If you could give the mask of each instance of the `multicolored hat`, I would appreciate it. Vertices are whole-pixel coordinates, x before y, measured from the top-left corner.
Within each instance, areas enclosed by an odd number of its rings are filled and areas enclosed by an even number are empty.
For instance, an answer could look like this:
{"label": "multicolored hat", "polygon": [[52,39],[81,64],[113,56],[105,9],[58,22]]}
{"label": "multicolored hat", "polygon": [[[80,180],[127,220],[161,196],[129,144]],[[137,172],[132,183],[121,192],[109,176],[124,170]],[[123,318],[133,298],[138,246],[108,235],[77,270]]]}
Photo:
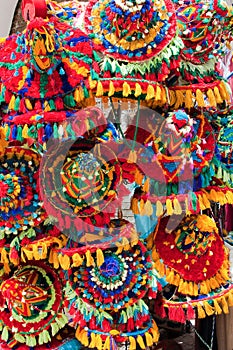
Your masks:
{"label": "multicolored hat", "polygon": [[100,63],[101,69],[101,78],[97,86],[96,96],[100,96],[105,93],[109,96],[119,96],[128,97],[137,98],[142,96],[142,99],[150,99],[154,98],[159,103],[164,103],[163,99],[166,99],[166,95],[161,98],[161,93],[164,93],[164,89],[157,83],[165,80],[171,70],[175,70],[179,64],[179,55],[182,45],[182,41],[176,36],[176,17],[173,5],[170,0],[156,1],[151,0],[135,1],[111,1],[110,3],[104,0],[98,1],[94,0],[89,2],[86,7],[85,16],[85,29],[95,44],[99,46]]}
{"label": "multicolored hat", "polygon": [[1,338],[8,343],[12,347],[18,343],[24,343],[28,346],[33,347],[47,343],[51,341],[51,337],[55,335],[60,329],[64,327],[68,320],[63,311],[63,299],[62,284],[56,272],[46,263],[32,261],[17,270],[12,277],[4,281],[1,285],[1,296],[4,301],[1,313],[1,323],[2,329]]}
{"label": "multicolored hat", "polygon": [[1,188],[0,225],[1,239],[3,239],[18,234],[23,231],[25,232],[40,225],[47,216],[42,206],[37,189],[38,172],[41,156],[32,150],[18,146],[11,147],[7,147],[1,157],[1,173],[0,178]]}
{"label": "multicolored hat", "polygon": [[224,246],[224,242],[219,235],[217,227],[213,219],[205,214],[187,216],[179,222],[179,216],[166,217],[162,218],[155,232],[153,258],[155,261],[155,265],[161,276],[166,275],[167,282],[176,286],[179,293],[196,297],[200,294],[207,294],[214,290],[230,282],[228,251]]}
{"label": "multicolored hat", "polygon": [[90,98],[91,90],[95,84],[92,79],[98,76],[94,67],[98,69],[98,65],[94,62],[93,55],[93,44],[86,34],[79,29],[74,29],[66,22],[54,16],[46,19],[36,18],[29,22],[25,31],[21,34],[13,35],[9,37],[1,44],[0,65],[1,83],[1,102],[6,104],[6,109],[7,113],[11,114],[13,122],[15,114],[25,113],[29,111],[40,112],[58,111],[66,109],[76,109],[82,105],[82,100]]}
{"label": "multicolored hat", "polygon": [[[181,53],[181,56],[184,61],[183,67],[189,67],[188,71],[192,73],[197,79],[214,73],[216,58],[223,53],[224,47],[230,39],[231,25],[231,17],[230,8],[223,0],[201,1],[186,0],[182,3],[178,2],[176,11],[178,27],[180,31],[180,35],[184,44],[184,48]],[[201,71],[199,69],[201,65],[203,67]]]}
{"label": "multicolored hat", "polygon": [[96,227],[102,228],[110,222],[110,218],[114,216],[120,205],[123,196],[129,193],[122,181],[122,172],[121,165],[111,147],[114,142],[93,138],[89,139],[83,138],[78,138],[77,141],[71,140],[53,141],[47,152],[44,156],[41,163],[40,180],[40,185],[41,193],[47,212],[58,220],[57,225],[62,232],[66,232],[74,238],[80,239],[85,232],[93,232]]}
{"label": "multicolored hat", "polygon": [[[72,317],[72,324],[77,327],[76,336],[83,345],[100,349],[104,346],[108,348],[116,349],[116,344],[128,340],[130,344],[130,349],[134,349],[136,343],[149,346],[158,341],[158,330],[156,325],[151,319],[146,305],[142,299],[145,294],[149,291],[149,295],[154,297],[157,291],[156,284],[156,279],[153,273],[153,266],[150,253],[141,242],[136,240],[134,243],[114,249],[103,251],[103,259],[100,263],[98,252],[94,251],[89,258],[83,259],[81,265],[71,268],[68,272],[68,280],[66,288],[66,294],[69,302],[69,312]],[[79,252],[82,259],[82,247]]]}

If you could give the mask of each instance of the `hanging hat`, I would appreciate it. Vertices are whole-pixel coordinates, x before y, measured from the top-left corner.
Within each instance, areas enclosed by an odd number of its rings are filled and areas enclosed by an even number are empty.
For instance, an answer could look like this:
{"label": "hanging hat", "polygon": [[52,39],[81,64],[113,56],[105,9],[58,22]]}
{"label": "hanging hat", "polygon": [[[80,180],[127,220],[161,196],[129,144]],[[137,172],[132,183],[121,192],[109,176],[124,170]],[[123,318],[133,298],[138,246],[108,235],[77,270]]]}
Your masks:
{"label": "hanging hat", "polygon": [[108,2],[104,0],[97,1],[95,0],[89,2],[86,7],[85,16],[85,29],[93,40],[99,47],[100,62],[101,68],[101,78],[97,86],[96,96],[100,96],[105,93],[111,96],[136,97],[142,96],[142,99],[153,99],[162,104],[166,103],[166,94],[164,88],[157,83],[165,80],[170,71],[176,69],[179,64],[179,53],[182,46],[182,42],[176,35],[176,18],[173,3],[169,0],[158,1],[144,0],[139,2],[135,1],[116,1]]}
{"label": "hanging hat", "polygon": [[2,283],[0,288],[2,297],[5,301],[3,310],[1,312],[2,328],[1,339],[9,343],[12,347],[18,343],[24,343],[28,346],[33,347],[50,342],[52,338],[67,322],[67,318],[63,312],[63,301],[62,284],[57,274],[49,265],[44,263],[32,261],[17,270],[12,277]]}
{"label": "hanging hat", "polygon": [[158,340],[158,330],[156,324],[152,322],[148,309],[142,298],[149,291],[149,295],[155,296],[156,292],[156,279],[153,273],[153,266],[150,253],[141,242],[137,240],[131,244],[123,245],[118,248],[109,250],[107,249],[102,251],[102,261],[100,261],[100,252],[93,247],[93,253],[87,251],[83,256],[83,249],[78,250],[82,263],[77,267],[73,266],[68,272],[68,280],[66,288],[66,294],[69,302],[69,313],[72,317],[72,321],[73,326],[77,327],[76,334],[77,339],[85,346],[102,348],[102,344],[109,348],[107,344],[112,344],[112,348],[115,349],[116,343],[123,342],[127,340],[130,342],[130,350],[136,343],[150,346]]}
{"label": "hanging hat", "polygon": [[47,216],[42,206],[37,189],[37,184],[39,164],[41,159],[40,155],[32,150],[17,146],[12,147],[7,147],[0,158],[1,162],[1,169],[0,180],[1,186],[0,227],[1,237],[6,238],[10,235],[14,234],[15,235],[23,231],[25,232],[39,225]]}
{"label": "hanging hat", "polygon": [[230,7],[223,1],[203,1],[199,0],[197,1],[189,0],[178,4],[176,11],[178,27],[184,44],[184,48],[181,53],[181,56],[184,61],[183,67],[190,71],[196,78],[214,74],[216,58],[223,53],[224,46],[230,38],[230,33],[231,29],[230,25],[231,19]]}
{"label": "hanging hat", "polygon": [[[216,289],[230,282],[228,252],[224,245],[222,238],[218,235],[218,230],[214,221],[208,215],[193,215],[186,217],[179,223],[179,216],[167,217],[162,218],[155,232],[153,257],[155,261],[155,265],[161,276],[166,275],[167,282],[176,286],[180,293],[196,297],[200,294],[207,294]],[[177,226],[174,230],[174,225]]]}
{"label": "hanging hat", "polygon": [[[76,111],[42,112],[31,111],[24,114],[15,115],[13,119],[8,114],[4,118],[4,123],[2,128],[5,135],[5,140],[12,141],[27,142],[30,146],[34,141],[37,145],[44,145],[50,138],[59,139],[67,138],[72,139],[79,137],[85,137],[92,138],[101,137],[104,132],[110,132],[110,126],[112,134],[114,132],[113,128],[108,123],[102,112],[99,108],[92,106],[79,111]],[[110,134],[108,138],[112,138]]]}
{"label": "hanging hat", "polygon": [[0,61],[0,71],[2,84],[1,89],[1,102],[5,103],[7,110],[12,116],[12,122],[15,114],[23,113],[34,110],[38,113],[44,111],[58,111],[66,109],[77,109],[85,98],[89,98],[93,84],[92,78],[97,75],[92,68],[97,66],[93,61],[93,45],[88,37],[81,30],[72,28],[70,25],[56,17],[51,17],[46,19],[36,18],[27,24],[26,31],[21,34],[13,35],[6,39],[1,46]]}
{"label": "hanging hat", "polygon": [[58,219],[58,224],[61,231],[68,230],[68,233],[74,235],[77,240],[81,238],[83,231],[93,231],[95,227],[104,227],[110,220],[118,208],[122,198],[128,192],[122,182],[122,172],[120,163],[111,147],[114,142],[101,142],[101,137],[97,144],[95,138],[90,139],[80,138],[75,142],[72,140],[56,142],[55,139],[42,159],[41,168],[40,185],[41,193],[45,207],[48,213]]}
{"label": "hanging hat", "polygon": [[208,316],[214,315],[218,315],[222,313],[229,314],[229,307],[233,306],[233,285],[229,282],[219,288],[213,290],[209,293],[191,297],[177,292],[177,288],[171,285],[167,285],[159,294],[153,305],[155,313],[159,317],[165,318],[169,318],[169,320],[181,323],[186,323],[187,320],[192,320],[198,318],[204,318]]}

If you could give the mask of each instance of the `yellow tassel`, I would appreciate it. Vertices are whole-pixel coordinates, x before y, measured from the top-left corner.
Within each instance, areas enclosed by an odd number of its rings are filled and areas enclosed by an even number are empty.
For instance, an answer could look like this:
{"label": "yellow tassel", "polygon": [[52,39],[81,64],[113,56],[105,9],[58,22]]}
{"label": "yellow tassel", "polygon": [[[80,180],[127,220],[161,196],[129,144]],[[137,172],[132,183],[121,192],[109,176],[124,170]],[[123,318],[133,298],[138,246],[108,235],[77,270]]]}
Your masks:
{"label": "yellow tassel", "polygon": [[193,100],[193,95],[191,90],[186,90],[185,99],[185,106],[187,109],[191,109],[194,105]]}
{"label": "yellow tassel", "polygon": [[149,84],[147,88],[147,90],[146,101],[151,99],[155,97],[155,91],[153,86]]}
{"label": "yellow tassel", "polygon": [[94,260],[91,254],[90,250],[87,250],[86,255],[86,263],[87,267],[93,266],[95,265]]}
{"label": "yellow tassel", "polygon": [[214,308],[207,302],[209,301],[204,301],[204,308],[207,315],[210,316],[214,314],[215,312]]}
{"label": "yellow tassel", "polygon": [[129,97],[127,96],[131,94],[131,90],[130,85],[126,82],[124,82],[123,85],[123,96],[125,97]]}
{"label": "yellow tassel", "polygon": [[142,187],[142,190],[146,193],[150,192],[149,191],[150,185],[150,180],[151,179],[147,178]]}
{"label": "yellow tassel", "polygon": [[59,262],[58,255],[56,251],[51,250],[49,259],[51,260],[48,262],[52,263],[54,268],[57,269],[58,269],[60,265]]}
{"label": "yellow tassel", "polygon": [[220,94],[219,90],[217,86],[215,86],[214,89],[214,93],[217,104],[219,104],[223,103],[223,100]]}
{"label": "yellow tassel", "polygon": [[88,80],[89,82],[90,89],[94,89],[96,87],[97,83],[97,81],[95,80],[91,80],[93,79],[89,76]]}
{"label": "yellow tassel", "polygon": [[198,195],[198,199],[199,205],[201,210],[205,210],[206,208],[203,202],[202,197],[199,193]]}
{"label": "yellow tassel", "polygon": [[103,96],[104,93],[102,84],[99,80],[97,84],[96,97],[100,97]]}
{"label": "yellow tassel", "polygon": [[28,136],[28,126],[29,125],[25,124],[22,130],[22,136],[23,138],[27,138]]}
{"label": "yellow tassel", "polygon": [[197,303],[197,307],[198,317],[199,318],[201,319],[206,317],[206,316],[205,312],[200,303]]}
{"label": "yellow tassel", "polygon": [[218,314],[218,315],[222,313],[222,310],[219,305],[216,299],[212,300],[214,301],[214,306],[216,314]]}
{"label": "yellow tassel", "polygon": [[14,95],[12,95],[12,96],[9,103],[8,108],[8,110],[14,110],[15,105],[15,101],[16,99]]}
{"label": "yellow tassel", "polygon": [[102,266],[102,265],[104,262],[104,255],[101,249],[97,249],[96,255],[97,257],[97,265],[98,267]]}
{"label": "yellow tassel", "polygon": [[151,347],[153,344],[153,339],[150,333],[146,332],[145,335],[146,343],[148,347]]}
{"label": "yellow tassel", "polygon": [[211,208],[210,207],[210,202],[207,197],[205,193],[203,193],[202,196],[202,200],[205,207],[205,209]]}
{"label": "yellow tassel", "polygon": [[130,208],[134,214],[139,214],[138,201],[136,198],[132,198],[131,202],[131,206]]}
{"label": "yellow tassel", "polygon": [[141,199],[139,203],[139,209],[140,215],[144,209],[144,207],[145,203],[143,199]]}
{"label": "yellow tassel", "polygon": [[176,97],[176,102],[174,108],[177,109],[183,105],[184,101],[184,96],[183,91],[179,90],[177,90],[175,91]]}
{"label": "yellow tassel", "polygon": [[167,282],[170,284],[174,284],[175,280],[175,274],[173,269],[169,270],[171,271],[168,270],[167,273]]}
{"label": "yellow tassel", "polygon": [[114,95],[115,91],[115,89],[114,85],[112,81],[110,81],[109,85],[109,89],[108,96],[110,96]]}
{"label": "yellow tassel", "polygon": [[146,349],[146,347],[144,343],[143,339],[141,335],[138,335],[137,337],[137,341],[141,349]]}
{"label": "yellow tassel", "polygon": [[135,175],[135,181],[138,185],[142,185],[142,181],[144,177],[144,176],[137,168]]}
{"label": "yellow tassel", "polygon": [[142,94],[142,90],[140,85],[138,84],[140,83],[136,83],[135,86],[135,94],[134,92],[135,97],[137,97],[141,95]]}
{"label": "yellow tassel", "polygon": [[33,260],[33,252],[29,249],[28,249],[25,247],[21,249],[21,257],[23,252],[26,256],[28,260]]}
{"label": "yellow tassel", "polygon": [[180,203],[176,197],[173,201],[174,210],[174,214],[178,215],[182,214],[182,208],[180,204]]}
{"label": "yellow tassel", "polygon": [[173,106],[176,102],[177,98],[176,100],[176,95],[174,90],[170,90],[169,93],[170,102],[170,106]]}
{"label": "yellow tassel", "polygon": [[159,331],[157,325],[153,319],[152,321],[152,328],[150,330],[151,334],[152,332],[153,340],[156,344],[157,343],[159,339]]}
{"label": "yellow tassel", "polygon": [[223,99],[223,100],[228,101],[230,101],[230,96],[228,92],[224,83],[225,82],[221,82],[219,85],[219,88],[220,94]]}
{"label": "yellow tassel", "polygon": [[74,92],[74,99],[78,104],[81,100],[80,92],[79,88],[76,88]]}
{"label": "yellow tassel", "polygon": [[195,283],[193,283],[193,295],[196,296],[198,295],[198,285]]}
{"label": "yellow tassel", "polygon": [[96,335],[93,333],[91,333],[91,341],[89,345],[89,348],[96,348]]}
{"label": "yellow tassel", "polygon": [[224,296],[222,297],[221,297],[220,301],[222,308],[223,312],[226,314],[230,313],[229,312],[229,310],[227,302]]}
{"label": "yellow tassel", "polygon": [[59,263],[60,261],[60,267],[61,265],[62,269],[67,270],[70,268],[70,257],[66,255],[59,254],[58,257]]}
{"label": "yellow tassel", "polygon": [[233,305],[233,290],[230,290],[229,294],[228,292],[228,304],[231,308]]}
{"label": "yellow tassel", "polygon": [[129,350],[136,350],[137,345],[136,347],[136,341],[134,337],[133,336],[129,336],[130,348]]}
{"label": "yellow tassel", "polygon": [[215,279],[216,278],[210,278],[209,280],[211,289],[213,290],[219,287],[219,285]]}
{"label": "yellow tassel", "polygon": [[205,295],[209,293],[209,290],[207,285],[205,281],[202,281],[200,285],[200,293]]}
{"label": "yellow tassel", "polygon": [[162,91],[159,85],[156,85],[155,100],[157,101],[161,101],[162,99]]}
{"label": "yellow tassel", "polygon": [[103,350],[109,350],[110,348],[110,336],[108,336],[105,341],[103,348]]}
{"label": "yellow tassel", "polygon": [[205,103],[203,94],[200,89],[197,89],[196,92],[196,100],[199,107],[205,107]]}
{"label": "yellow tassel", "polygon": [[88,334],[87,332],[83,330],[82,332],[81,330],[81,338],[80,342],[86,347],[88,347],[89,343],[88,338]]}
{"label": "yellow tassel", "polygon": [[99,333],[96,337],[96,347],[98,350],[102,350],[103,343],[102,345],[102,339],[100,334]]}
{"label": "yellow tassel", "polygon": [[162,203],[159,201],[157,201],[156,204],[156,216],[159,217],[163,215],[164,209]]}
{"label": "yellow tassel", "polygon": [[128,162],[132,163],[136,163],[137,161],[137,154],[135,150],[131,150],[128,157]]}
{"label": "yellow tassel", "polygon": [[208,89],[207,94],[208,100],[211,107],[216,107],[217,104],[216,103],[215,97],[213,92],[212,89]]}
{"label": "yellow tassel", "polygon": [[29,110],[32,110],[33,108],[31,103],[29,99],[26,98],[25,101],[26,108]]}
{"label": "yellow tassel", "polygon": [[73,262],[72,267],[80,267],[78,266],[82,265],[83,261],[83,257],[82,259],[79,253],[75,253],[72,257]]}
{"label": "yellow tassel", "polygon": [[141,215],[145,215],[150,216],[153,214],[153,208],[151,203],[148,199],[145,203],[145,204],[142,211],[141,210]]}
{"label": "yellow tassel", "polygon": [[168,198],[167,200],[166,198],[166,203],[167,215],[170,216],[174,213],[173,212],[172,201]]}

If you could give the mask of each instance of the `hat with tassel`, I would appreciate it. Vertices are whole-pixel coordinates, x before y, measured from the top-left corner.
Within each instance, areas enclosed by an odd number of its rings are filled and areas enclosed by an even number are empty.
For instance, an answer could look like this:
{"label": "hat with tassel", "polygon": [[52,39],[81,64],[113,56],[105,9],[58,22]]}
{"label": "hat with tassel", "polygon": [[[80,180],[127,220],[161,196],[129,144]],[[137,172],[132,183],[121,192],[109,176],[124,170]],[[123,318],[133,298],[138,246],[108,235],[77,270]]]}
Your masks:
{"label": "hat with tassel", "polygon": [[155,262],[155,266],[161,276],[166,275],[167,282],[177,287],[178,293],[196,297],[200,294],[207,294],[221,287],[230,282],[228,249],[224,247],[224,243],[218,232],[215,222],[208,216],[203,214],[187,216],[180,221],[180,216],[165,217],[161,219],[154,234],[153,257]]}
{"label": "hat with tassel", "polygon": [[156,324],[152,321],[146,305],[142,298],[148,292],[150,297],[155,297],[157,292],[156,276],[153,270],[153,265],[151,257],[151,252],[147,251],[144,245],[138,239],[128,244],[121,243],[118,248],[110,249],[90,248],[79,248],[79,252],[80,262],[76,264],[77,259],[73,257],[73,265],[68,271],[68,282],[65,290],[67,298],[69,302],[69,313],[72,318],[71,323],[76,329],[76,337],[84,346],[97,347],[99,350],[105,344],[106,348],[111,348],[108,346],[111,342],[114,350],[117,344],[126,341],[126,340],[133,344],[145,344],[149,346],[158,341],[158,330]]}
{"label": "hat with tassel", "polygon": [[1,311],[1,339],[10,343],[12,347],[18,343],[23,343],[30,347],[45,344],[50,342],[53,336],[57,334],[67,323],[67,318],[63,311],[63,297],[62,284],[56,272],[47,264],[40,262],[31,261],[22,266],[14,273],[12,277],[4,281],[0,286],[1,295],[4,301]]}
{"label": "hat with tassel", "polygon": [[60,20],[55,15],[45,19],[40,18],[36,18],[29,22],[25,31],[21,34],[15,34],[9,37],[1,44],[0,61],[1,88],[0,101],[5,105],[6,113],[10,115],[13,123],[15,115],[33,111],[37,113],[43,112],[56,111],[67,109],[77,109],[81,107],[84,100],[91,97],[91,91],[95,85],[94,81],[97,76],[98,66],[94,60],[93,44],[86,34],[79,29],[72,28],[67,22]]}
{"label": "hat with tassel", "polygon": [[1,199],[0,212],[0,227],[1,239],[6,239],[11,236],[20,234],[22,231],[26,232],[34,229],[43,222],[47,215],[42,206],[37,187],[38,173],[41,156],[32,150],[18,146],[14,146],[12,147],[7,147],[4,152],[0,157],[1,163],[1,169],[0,180],[1,186],[0,195]]}
{"label": "hat with tassel", "polygon": [[114,1],[108,2],[104,0],[95,0],[89,2],[86,7],[85,14],[85,29],[95,44],[99,46],[99,61],[101,69],[101,78],[97,85],[96,92],[96,96],[101,96],[105,94],[109,96],[119,96],[136,98],[141,97],[147,100],[154,99],[159,103],[163,104],[167,101],[165,89],[158,83],[165,80],[169,73],[177,68],[179,64],[179,55],[182,44],[182,40],[176,36],[176,17],[174,7],[170,0],[157,1],[151,0]]}

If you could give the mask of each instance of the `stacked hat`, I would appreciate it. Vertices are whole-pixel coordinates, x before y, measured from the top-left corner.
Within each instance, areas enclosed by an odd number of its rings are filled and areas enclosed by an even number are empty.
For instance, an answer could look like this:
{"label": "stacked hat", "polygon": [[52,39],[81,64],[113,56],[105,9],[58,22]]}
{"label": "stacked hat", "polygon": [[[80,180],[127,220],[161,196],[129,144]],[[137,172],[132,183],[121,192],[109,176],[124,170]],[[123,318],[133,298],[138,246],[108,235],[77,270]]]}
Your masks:
{"label": "stacked hat", "polygon": [[19,343],[23,343],[30,347],[47,343],[51,341],[51,336],[54,336],[60,329],[64,327],[68,320],[63,311],[63,300],[62,283],[57,274],[49,265],[41,262],[30,261],[29,263],[22,266],[14,273],[12,277],[4,281],[0,286],[2,300],[4,300],[1,311],[1,339],[8,343],[12,347]]}
{"label": "stacked hat", "polygon": [[156,324],[151,318],[146,304],[142,299],[145,294],[149,291],[149,295],[155,297],[156,293],[156,280],[153,270],[153,266],[150,253],[142,243],[136,240],[132,244],[122,245],[117,249],[106,249],[102,251],[102,257],[100,260],[100,253],[93,247],[91,252],[87,246],[86,249],[80,248],[75,255],[79,254],[80,260],[77,266],[74,260],[73,267],[68,270],[68,280],[66,288],[66,292],[69,303],[69,312],[72,317],[71,323],[75,326],[77,339],[86,347],[101,349],[103,346],[108,349],[117,349],[117,344],[128,341],[130,345],[130,349],[135,349],[137,343],[142,347],[149,346],[158,341],[158,330]]}
{"label": "stacked hat", "polygon": [[[164,291],[163,302],[168,311],[169,318],[178,321],[179,317],[184,320],[186,319],[184,312],[197,307],[198,317],[203,317],[215,313],[228,312],[227,300],[232,306],[232,286],[229,271],[228,251],[224,244],[223,240],[219,235],[217,227],[213,219],[208,216],[203,214],[186,216],[181,220],[179,216],[166,217],[162,218],[154,234],[153,252],[152,255],[155,261],[155,265],[160,275],[166,277],[166,281],[172,286],[170,294]],[[186,315],[188,319],[190,315]]]}
{"label": "stacked hat", "polygon": [[100,0],[102,1],[91,1],[87,4],[85,12],[85,29],[95,44],[99,46],[99,61],[101,69],[100,80],[97,85],[96,92],[96,96],[101,96],[105,94],[109,96],[116,96],[136,98],[140,98],[148,100],[153,99],[158,104],[165,104],[167,100],[165,89],[161,86],[160,82],[165,80],[169,73],[177,68],[179,64],[179,55],[182,45],[182,41],[177,37],[176,30],[176,18],[173,5],[170,0],[156,1],[151,0],[139,1],[114,1],[109,2]]}

